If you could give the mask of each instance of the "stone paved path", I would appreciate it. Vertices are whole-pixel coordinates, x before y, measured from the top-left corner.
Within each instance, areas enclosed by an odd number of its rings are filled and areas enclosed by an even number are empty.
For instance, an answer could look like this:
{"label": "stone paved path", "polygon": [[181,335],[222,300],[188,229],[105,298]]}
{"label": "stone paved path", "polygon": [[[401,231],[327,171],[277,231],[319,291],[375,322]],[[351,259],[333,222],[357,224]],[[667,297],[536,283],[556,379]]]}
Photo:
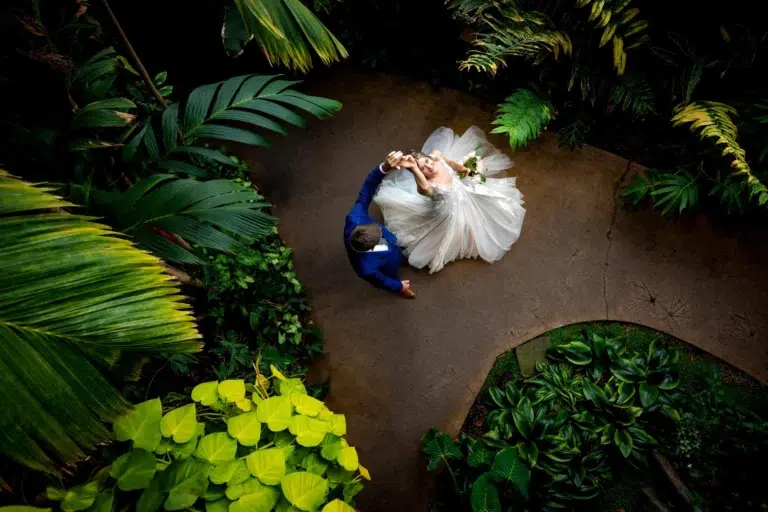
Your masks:
{"label": "stone paved path", "polygon": [[[325,331],[328,370],[332,378],[331,406],[347,415],[350,439],[375,478],[360,498],[360,508],[367,511],[426,510],[423,461],[418,456],[418,440],[431,425],[456,434],[494,359],[504,351],[558,326],[589,320],[608,319],[635,322],[670,333],[716,355],[760,379],[768,381],[768,247],[765,232],[733,234],[717,228],[705,216],[669,221],[652,212],[629,212],[613,198],[620,184],[639,169],[624,159],[592,147],[574,152],[558,148],[555,135],[548,134],[514,155],[518,185],[525,196],[527,211],[522,237],[503,260],[491,266],[481,261],[457,261],[433,276],[408,268],[402,274],[414,284],[418,299],[408,301],[380,292],[355,276],[347,262],[342,243],[342,222],[365,176],[389,150],[416,148],[441,124],[462,131],[474,123],[487,130],[495,107],[453,90],[434,91],[425,83],[378,74],[342,71],[308,88],[310,92],[342,100],[345,109],[332,120],[313,123],[305,134],[293,133],[270,150],[252,153],[258,183],[275,204],[285,242],[295,249],[296,270],[309,291],[315,319]],[[503,138],[493,139],[502,148]]]}

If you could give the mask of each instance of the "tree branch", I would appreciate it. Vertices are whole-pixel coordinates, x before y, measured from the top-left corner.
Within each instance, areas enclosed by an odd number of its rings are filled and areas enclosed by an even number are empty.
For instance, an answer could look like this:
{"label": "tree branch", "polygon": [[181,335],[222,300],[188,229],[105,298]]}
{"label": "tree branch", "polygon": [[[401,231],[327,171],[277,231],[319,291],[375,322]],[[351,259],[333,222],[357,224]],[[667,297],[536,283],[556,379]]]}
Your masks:
{"label": "tree branch", "polygon": [[116,17],[110,7],[107,0],[101,0],[112,22],[115,26],[135,65],[142,77],[145,83],[157,100],[164,108],[168,108],[168,103],[155,86],[150,77],[147,71],[131,44]]}

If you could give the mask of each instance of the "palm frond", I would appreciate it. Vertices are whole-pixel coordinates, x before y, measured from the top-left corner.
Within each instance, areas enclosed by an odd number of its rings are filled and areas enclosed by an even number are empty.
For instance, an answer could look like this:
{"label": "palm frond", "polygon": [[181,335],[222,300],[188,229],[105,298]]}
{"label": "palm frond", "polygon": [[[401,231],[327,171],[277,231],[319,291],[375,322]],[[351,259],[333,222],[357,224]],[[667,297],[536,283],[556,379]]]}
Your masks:
{"label": "palm frond", "polygon": [[233,6],[228,6],[225,15],[222,36],[226,50],[233,56],[238,56],[249,41],[255,41],[271,64],[279,64],[292,69],[307,72],[312,68],[312,50],[327,65],[348,57],[348,52],[338,40],[308,8],[300,0],[233,0]]}
{"label": "palm frond", "polygon": [[682,213],[685,209],[691,209],[698,203],[699,191],[698,177],[687,171],[680,171],[674,174],[668,173],[658,173],[655,180],[650,194],[654,201],[654,208],[662,208],[662,214],[666,214],[673,208],[677,209],[678,213]]}
{"label": "palm frond", "polygon": [[[202,264],[202,260],[184,246],[188,243],[195,246],[232,252],[245,249],[247,244],[272,232],[276,222],[275,218],[262,211],[268,204],[253,188],[228,180],[214,180],[202,182],[193,180],[177,179],[173,176],[158,174],[150,177],[121,193],[102,194],[97,200],[110,214],[110,222],[119,230],[135,238],[138,243],[163,259],[190,264]],[[173,238],[174,234],[182,237],[185,243],[180,243]]]}
{"label": "palm frond", "polygon": [[616,79],[610,90],[609,97],[609,103],[619,108],[624,111],[631,112],[634,118],[641,118],[656,112],[655,105],[655,96],[652,88],[648,81],[641,77],[629,75],[624,75]]}
{"label": "palm frond", "polygon": [[504,103],[499,105],[498,116],[491,124],[500,125],[490,132],[508,134],[510,146],[514,148],[522,147],[540,135],[554,116],[554,109],[550,101],[544,99],[527,89],[516,89],[513,94],[505,99]]}
{"label": "palm frond", "polygon": [[639,18],[640,10],[631,6],[633,0],[576,0],[576,6],[589,11],[588,20],[595,29],[602,29],[599,45],[601,48],[613,42],[613,64],[618,76],[625,72],[627,56],[626,49],[632,49],[644,44],[650,39],[642,33],[648,28],[648,22]]}
{"label": "palm frond", "polygon": [[460,69],[473,69],[494,74],[502,67],[506,65],[505,58],[515,56],[530,59],[541,59],[549,55],[557,59],[561,53],[570,54],[572,50],[572,43],[567,33],[558,29],[545,14],[537,11],[522,11],[513,3],[490,2],[483,5],[473,2],[455,2],[450,5],[460,16],[470,19],[478,29],[477,38],[472,42],[473,48],[466,59],[460,63]]}
{"label": "palm frond", "polygon": [[629,201],[635,206],[645,199],[649,197],[655,186],[656,182],[656,172],[650,169],[649,169],[642,173],[633,175],[630,184],[625,187],[622,193],[622,199]]}
{"label": "palm frond", "polygon": [[684,124],[690,124],[690,130],[695,133],[699,133],[701,139],[712,139],[715,145],[722,148],[722,155],[731,159],[730,166],[734,169],[733,174],[741,175],[748,187],[752,198],[756,198],[760,206],[765,205],[768,201],[768,189],[753,173],[747,161],[745,152],[738,143],[738,134],[736,126],[731,117],[737,115],[736,109],[729,105],[723,103],[710,101],[700,101],[676,107],[672,119],[673,126],[678,126]]}
{"label": "palm frond", "polygon": [[[341,108],[341,104],[334,100],[303,94],[290,87],[301,82],[281,80],[278,75],[245,75],[232,78],[226,81],[202,86],[193,90],[184,103],[172,104],[162,113],[159,138],[151,124],[140,134],[145,148],[152,160],[160,160],[163,169],[199,177],[207,177],[207,172],[191,163],[177,159],[190,153],[189,147],[201,147],[199,140],[208,139],[269,147],[270,143],[263,133],[271,132],[283,135],[288,133],[284,125],[305,127],[307,123],[297,112],[310,114],[318,118],[330,117]],[[199,156],[210,160],[223,161],[222,155],[215,156],[210,152],[191,150]]]}
{"label": "palm frond", "polygon": [[59,211],[73,205],[49,193],[49,189],[28,184],[0,170],[0,264],[4,270],[0,278],[0,373],[2,420],[0,431],[0,449],[7,456],[34,469],[57,473],[57,464],[83,457],[84,451],[111,438],[103,424],[125,412],[130,405],[105,377],[121,367],[123,360],[133,361],[153,353],[191,353],[200,349],[199,337],[190,308],[158,260],[89,218]]}

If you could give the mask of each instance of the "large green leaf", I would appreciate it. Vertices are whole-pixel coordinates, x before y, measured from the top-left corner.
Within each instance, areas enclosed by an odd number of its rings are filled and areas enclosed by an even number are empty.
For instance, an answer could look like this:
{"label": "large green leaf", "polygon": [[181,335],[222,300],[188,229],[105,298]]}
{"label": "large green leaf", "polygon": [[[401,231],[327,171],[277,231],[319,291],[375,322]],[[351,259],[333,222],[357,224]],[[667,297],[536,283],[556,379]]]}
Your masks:
{"label": "large green leaf", "polygon": [[162,412],[162,405],[160,399],[154,399],[136,405],[134,409],[123,415],[115,420],[113,427],[117,441],[133,440],[134,447],[150,451],[154,451],[157,447],[162,437],[160,428]]}
{"label": "large green leaf", "polygon": [[0,398],[4,421],[0,434],[0,449],[6,455],[33,468],[55,473],[57,460],[74,460],[110,437],[104,421],[113,421],[129,408],[129,404],[101,373],[135,365],[144,356],[157,353],[187,353],[199,350],[199,337],[192,315],[178,288],[154,257],[136,248],[127,240],[113,236],[112,230],[85,217],[55,211],[73,205],[48,193],[48,189],[27,184],[0,170],[0,261],[4,270],[0,279],[0,386],[9,391]]}
{"label": "large green leaf", "polygon": [[124,454],[113,462],[110,469],[110,475],[117,480],[117,484],[120,489],[126,491],[147,488],[155,475],[156,471],[156,461],[154,455],[150,452],[139,449],[135,449],[125,454]]}
{"label": "large green leaf", "polygon": [[355,448],[347,446],[343,446],[339,453],[337,457],[337,461],[345,470],[350,471],[354,471],[358,469],[359,465],[359,460],[357,452]]}
{"label": "large green leaf", "polygon": [[280,380],[278,384],[278,390],[281,396],[289,396],[295,394],[299,394],[306,395],[306,389],[301,379],[295,378],[288,378],[290,379]]}
{"label": "large green leaf", "polygon": [[590,347],[581,341],[572,341],[557,348],[558,351],[563,354],[566,359],[573,364],[581,366],[587,365],[592,362],[592,351]]}
{"label": "large green leaf", "polygon": [[501,512],[501,505],[496,487],[491,481],[488,474],[483,474],[475,481],[472,487],[470,499],[473,512]]}
{"label": "large green leaf", "polygon": [[631,435],[626,430],[622,429],[616,429],[614,433],[613,441],[615,445],[619,448],[622,454],[625,458],[629,456],[633,448],[633,440]]}
{"label": "large green leaf", "polygon": [[160,428],[161,432],[164,437],[172,437],[174,442],[180,444],[188,442],[196,435],[198,424],[196,417],[196,405],[193,403],[173,410],[164,415],[160,424]]}
{"label": "large green leaf", "polygon": [[208,476],[213,484],[218,484],[237,485],[243,483],[251,476],[244,459],[237,459],[219,465],[213,468]]}
{"label": "large green leaf", "polygon": [[66,490],[49,487],[46,490],[47,497],[51,500],[59,501],[62,512],[73,512],[85,510],[93,505],[100,490],[100,484],[96,479],[86,483]]}
{"label": "large green leaf", "polygon": [[244,380],[240,379],[238,380],[226,380],[219,383],[218,388],[218,394],[225,402],[234,403],[241,399],[245,398],[245,384]]}
{"label": "large green leaf", "polygon": [[257,418],[262,423],[266,423],[269,429],[274,432],[282,431],[288,428],[291,423],[292,411],[292,406],[288,397],[280,396],[275,396],[267,399],[258,404],[257,409]]}
{"label": "large green leaf", "polygon": [[440,432],[436,428],[432,428],[422,437],[421,444],[421,449],[428,457],[428,469],[433,470],[437,469],[443,460],[454,459],[462,459],[462,453],[460,449],[448,435]]}
{"label": "large green leaf", "polygon": [[251,474],[257,478],[265,485],[275,485],[279,484],[286,472],[286,454],[284,449],[280,448],[269,448],[256,451],[247,456],[246,460],[247,466]]}
{"label": "large green leaf", "polygon": [[344,47],[312,12],[298,0],[233,0],[233,7],[229,7],[225,17],[222,32],[223,41],[228,53],[233,56],[239,55],[247,42],[254,39],[270,62],[277,63],[290,68],[306,72],[312,67],[311,48],[326,65],[346,58],[348,54]]}
{"label": "large green leaf", "polygon": [[297,413],[300,414],[313,417],[318,415],[324,406],[323,402],[307,395],[297,394],[293,394],[289,396],[291,403],[294,407]]}
{"label": "large green leaf", "polygon": [[162,472],[159,481],[159,490],[167,495],[163,505],[166,511],[182,510],[192,506],[205,492],[209,484],[208,475],[212,466],[204,461],[191,459],[176,460]]}
{"label": "large green leaf", "polygon": [[646,382],[642,382],[639,386],[639,394],[642,405],[647,408],[654,404],[658,398],[659,394],[659,391],[657,387],[649,384]]}
{"label": "large green leaf", "polygon": [[259,484],[256,482],[237,500],[230,504],[229,512],[270,512],[277,503],[280,497],[280,492],[275,488]]}
{"label": "large green leaf", "polygon": [[307,447],[312,447],[320,445],[327,433],[331,431],[329,423],[309,417],[301,415],[294,415],[291,419],[289,426],[289,431],[296,436],[296,441],[299,445]]}
{"label": "large green leaf", "polygon": [[338,499],[333,500],[324,506],[321,512],[355,512],[355,509],[346,503]]}
{"label": "large green leaf", "polygon": [[201,405],[208,406],[212,405],[219,397],[218,392],[218,381],[211,381],[196,385],[192,390],[191,397],[195,402],[200,402]]}
{"label": "large green leaf", "polygon": [[217,432],[202,437],[197,445],[196,456],[211,463],[217,465],[234,460],[237,449],[237,441],[231,437],[225,432]]}
{"label": "large green leaf", "polygon": [[[105,194],[96,199],[110,215],[111,223],[120,230],[135,237],[138,242],[164,259],[192,264],[203,262],[198,257],[187,249],[183,243],[169,240],[170,233],[177,235],[191,245],[232,252],[244,249],[244,243],[249,243],[272,232],[276,219],[262,211],[268,205],[256,191],[229,180],[214,180],[203,182],[176,178],[170,175],[155,175],[120,193]],[[240,237],[243,243],[233,238],[230,233]]]}
{"label": "large green leaf", "polygon": [[528,497],[528,489],[531,477],[529,469],[518,456],[516,448],[508,448],[498,452],[494,458],[490,472],[493,477],[511,483],[520,493],[524,497]]}
{"label": "large green leaf", "polygon": [[258,415],[256,411],[250,412],[231,418],[227,422],[227,428],[229,435],[236,439],[242,446],[255,446],[261,438],[261,423],[258,419]]}
{"label": "large green leaf", "polygon": [[324,478],[309,472],[300,471],[288,474],[281,480],[281,487],[284,495],[289,502],[294,506],[304,511],[311,511],[316,509],[321,505],[324,500],[328,490],[328,483]]}

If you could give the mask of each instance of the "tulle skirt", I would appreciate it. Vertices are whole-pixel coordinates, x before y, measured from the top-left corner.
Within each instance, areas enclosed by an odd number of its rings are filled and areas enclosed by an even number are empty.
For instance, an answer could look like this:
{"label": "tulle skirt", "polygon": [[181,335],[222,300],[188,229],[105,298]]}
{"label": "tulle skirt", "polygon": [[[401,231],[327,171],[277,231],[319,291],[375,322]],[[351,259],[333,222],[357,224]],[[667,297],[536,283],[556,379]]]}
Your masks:
{"label": "tulle skirt", "polygon": [[[407,170],[394,171],[385,179],[374,198],[384,216],[385,224],[398,237],[398,241],[408,258],[409,264],[417,268],[429,267],[430,273],[438,271],[446,264],[457,259],[479,257],[490,263],[499,260],[519,237],[525,213],[521,194],[515,185],[515,178],[487,178],[484,184],[477,178],[460,178],[446,165],[446,170],[453,175],[451,186],[437,185],[431,198],[419,195],[413,175]],[[461,162],[468,153],[475,151],[482,156],[485,166],[485,177],[512,167],[512,161],[489,143],[480,128],[472,127],[460,137],[455,135],[451,129],[442,127],[435,131],[424,144],[422,150],[425,154],[439,149],[447,159]]]}

